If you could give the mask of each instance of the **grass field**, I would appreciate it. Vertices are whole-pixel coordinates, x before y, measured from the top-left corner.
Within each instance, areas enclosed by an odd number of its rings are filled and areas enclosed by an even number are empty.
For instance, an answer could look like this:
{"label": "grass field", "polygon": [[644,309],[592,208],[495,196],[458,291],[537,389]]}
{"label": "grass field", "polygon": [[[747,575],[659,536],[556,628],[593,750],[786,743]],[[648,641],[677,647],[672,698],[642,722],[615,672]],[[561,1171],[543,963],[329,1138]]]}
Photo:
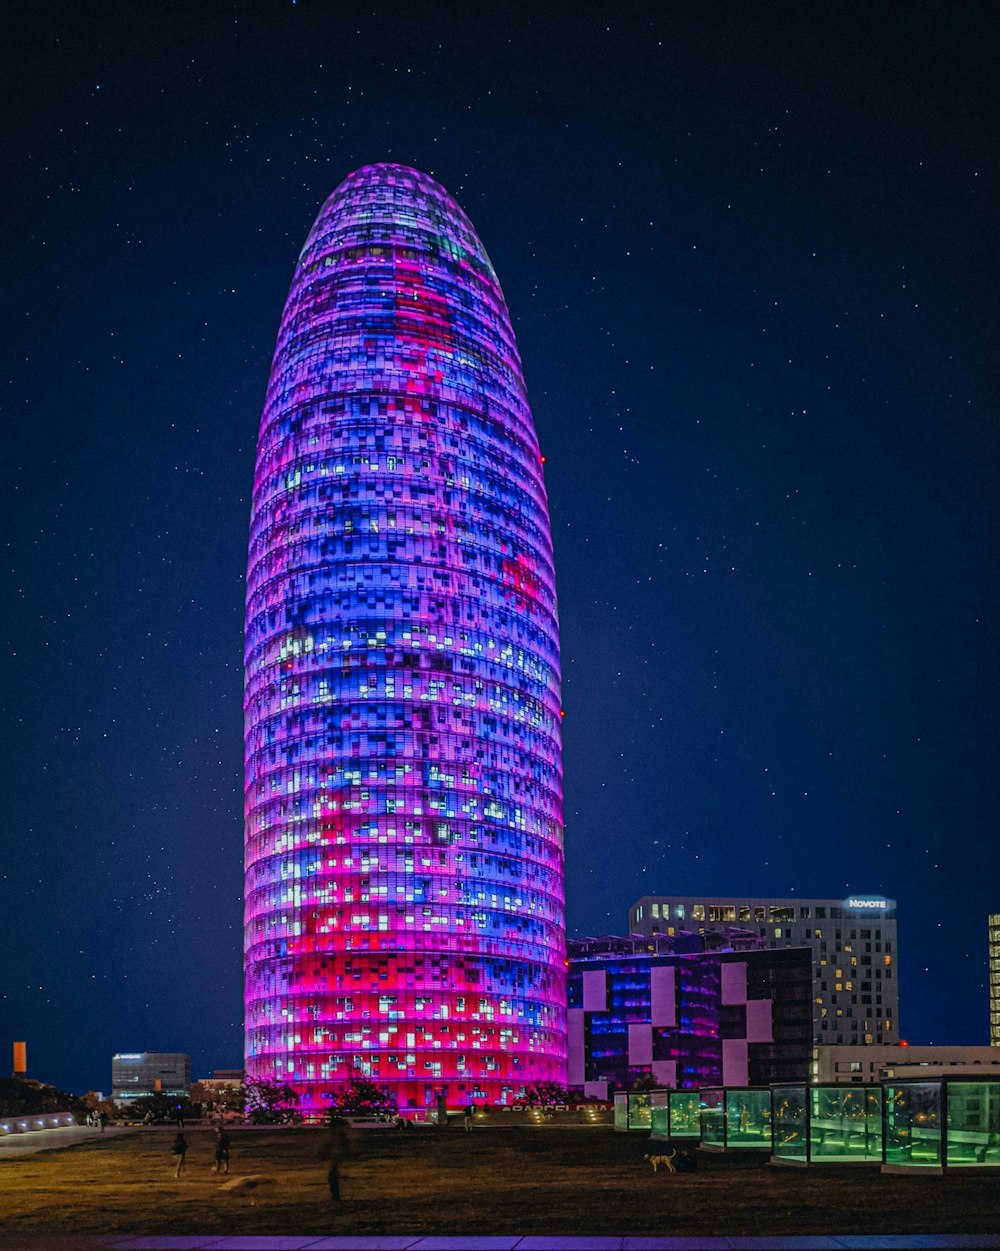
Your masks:
{"label": "grass field", "polygon": [[[356,1154],[341,1166],[343,1202],[331,1204],[323,1158],[324,1130],[234,1130],[230,1179],[211,1175],[212,1133],[189,1128],[186,1172],[175,1181],[169,1154],[173,1133],[154,1130],[94,1140],[78,1147],[0,1162],[0,1243],[4,1232],[48,1234],[117,1232],[281,1234],[388,1233],[512,1233],[649,1234],[994,1232],[1000,1229],[1000,1187],[995,1176],[882,1177],[876,1168],[791,1170],[771,1168],[763,1157],[698,1155],[699,1169],[694,1175],[654,1175],[642,1154],[662,1148],[644,1136],[585,1129],[372,1132],[355,1134]],[[223,1191],[225,1181],[252,1174],[271,1176],[275,1182],[249,1191]]]}

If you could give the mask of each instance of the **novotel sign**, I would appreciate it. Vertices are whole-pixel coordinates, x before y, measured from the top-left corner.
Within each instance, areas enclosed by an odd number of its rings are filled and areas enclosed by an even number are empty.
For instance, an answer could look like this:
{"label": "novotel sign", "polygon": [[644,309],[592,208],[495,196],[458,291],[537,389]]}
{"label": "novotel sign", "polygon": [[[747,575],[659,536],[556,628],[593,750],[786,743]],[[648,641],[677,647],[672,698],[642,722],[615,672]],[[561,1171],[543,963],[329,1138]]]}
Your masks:
{"label": "novotel sign", "polygon": [[888,908],[888,902],[883,898],[870,897],[862,896],[851,896],[845,902],[845,906],[852,909],[880,910],[884,910]]}

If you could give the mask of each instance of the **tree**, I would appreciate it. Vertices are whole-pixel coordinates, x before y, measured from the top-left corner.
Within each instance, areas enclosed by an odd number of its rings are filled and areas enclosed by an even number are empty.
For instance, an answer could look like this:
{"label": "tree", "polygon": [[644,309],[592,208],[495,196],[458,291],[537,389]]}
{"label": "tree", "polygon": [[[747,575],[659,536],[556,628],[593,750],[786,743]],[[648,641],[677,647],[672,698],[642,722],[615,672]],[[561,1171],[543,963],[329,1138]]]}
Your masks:
{"label": "tree", "polygon": [[212,1080],[192,1084],[189,1094],[190,1099],[201,1106],[202,1114],[211,1117],[230,1117],[234,1115],[243,1118],[246,1108],[246,1088],[244,1083],[230,1085]]}
{"label": "tree", "polygon": [[565,1104],[569,1102],[569,1096],[566,1088],[553,1081],[541,1081],[527,1087],[524,1100],[529,1106],[548,1106],[556,1104]]}
{"label": "tree", "polygon": [[246,1118],[254,1125],[295,1123],[303,1118],[298,1110],[299,1094],[294,1088],[286,1084],[278,1084],[246,1078],[244,1082]]}
{"label": "tree", "polygon": [[336,1089],[331,1098],[331,1119],[346,1116],[362,1116],[373,1117],[397,1115],[397,1105],[394,1098],[387,1089],[377,1085],[358,1069],[352,1067],[347,1081]]}
{"label": "tree", "polygon": [[86,1113],[86,1106],[82,1098],[41,1082],[13,1078],[0,1081],[0,1116],[11,1117],[57,1112],[71,1112],[75,1115]]}
{"label": "tree", "polygon": [[659,1085],[651,1072],[643,1072],[637,1076],[632,1085],[632,1092],[647,1092],[659,1088]]}
{"label": "tree", "polygon": [[153,1122],[161,1122],[174,1119],[179,1107],[183,1118],[193,1118],[193,1111],[191,1103],[185,1095],[171,1095],[161,1092],[155,1092],[148,1095],[138,1096],[123,1102],[121,1106],[125,1109],[129,1119],[136,1120],[148,1118]]}

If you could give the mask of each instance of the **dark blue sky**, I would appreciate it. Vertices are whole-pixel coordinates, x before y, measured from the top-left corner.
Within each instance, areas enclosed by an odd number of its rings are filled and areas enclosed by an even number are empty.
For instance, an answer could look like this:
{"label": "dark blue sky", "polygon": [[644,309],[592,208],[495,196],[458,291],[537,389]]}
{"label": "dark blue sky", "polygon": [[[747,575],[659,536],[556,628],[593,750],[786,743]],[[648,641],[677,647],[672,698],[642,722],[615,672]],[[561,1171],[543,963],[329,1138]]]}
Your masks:
{"label": "dark blue sky", "polygon": [[997,841],[997,549],[992,500],[997,468],[997,10],[991,5],[360,5],[301,3],[60,6],[17,3],[4,10],[3,249],[3,836],[0,842],[0,1069],[12,1038],[27,1038],[32,1073],[77,1088],[108,1088],[114,1050],[190,1050],[196,1074],[241,1062],[241,668],[243,581],[254,441],[277,325],[296,256],[322,200],[351,168],[370,161],[397,160],[432,172],[466,208],[494,261],[512,312],[547,468],[562,620],[569,933],[622,930],[632,901],[647,892],[830,895],[883,890],[899,899],[901,1026],[910,1042],[986,1042],[986,913],[1000,908]]}

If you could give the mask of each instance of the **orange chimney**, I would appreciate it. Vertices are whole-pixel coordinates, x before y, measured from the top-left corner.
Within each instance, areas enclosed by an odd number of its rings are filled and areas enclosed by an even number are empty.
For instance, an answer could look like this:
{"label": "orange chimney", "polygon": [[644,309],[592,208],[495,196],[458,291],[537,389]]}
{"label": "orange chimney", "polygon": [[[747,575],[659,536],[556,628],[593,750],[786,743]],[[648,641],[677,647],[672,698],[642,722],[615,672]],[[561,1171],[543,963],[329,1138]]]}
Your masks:
{"label": "orange chimney", "polygon": [[13,1073],[14,1077],[21,1077],[25,1076],[27,1070],[26,1059],[26,1042],[13,1042]]}

